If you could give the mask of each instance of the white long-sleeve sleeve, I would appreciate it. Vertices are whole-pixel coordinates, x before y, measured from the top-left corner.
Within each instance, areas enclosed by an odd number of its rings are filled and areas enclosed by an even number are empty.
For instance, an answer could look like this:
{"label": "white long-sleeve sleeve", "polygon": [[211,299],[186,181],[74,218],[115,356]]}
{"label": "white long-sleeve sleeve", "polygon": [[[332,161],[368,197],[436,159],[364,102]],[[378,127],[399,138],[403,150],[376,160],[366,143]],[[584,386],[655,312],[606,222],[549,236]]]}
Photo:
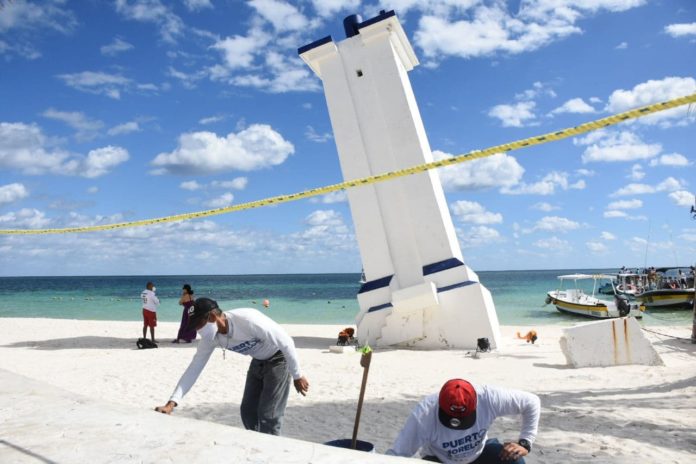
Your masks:
{"label": "white long-sleeve sleeve", "polygon": [[216,346],[214,342],[201,340],[193,357],[189,365],[182,375],[169,400],[179,404],[181,400],[188,392],[194,384],[203,370]]}
{"label": "white long-sleeve sleeve", "polygon": [[486,391],[490,405],[493,410],[495,416],[521,415],[522,419],[522,424],[519,438],[528,440],[533,443],[537,435],[540,416],[540,401],[537,395],[527,392],[519,390],[507,389],[488,385],[483,387]]}
{"label": "white long-sleeve sleeve", "polygon": [[392,447],[387,450],[386,454],[407,457],[411,457],[422,447],[426,440],[427,433],[423,429],[423,416],[425,412],[422,404],[419,404],[410,414],[404,426],[397,437]]}

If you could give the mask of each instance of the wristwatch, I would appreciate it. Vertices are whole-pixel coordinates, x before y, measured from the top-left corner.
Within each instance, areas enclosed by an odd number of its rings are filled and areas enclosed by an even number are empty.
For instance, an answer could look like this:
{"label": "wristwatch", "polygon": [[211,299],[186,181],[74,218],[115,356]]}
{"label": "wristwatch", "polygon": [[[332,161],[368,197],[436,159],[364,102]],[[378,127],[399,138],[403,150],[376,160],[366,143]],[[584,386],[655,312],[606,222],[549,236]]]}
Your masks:
{"label": "wristwatch", "polygon": [[526,439],[520,439],[518,442],[519,445],[526,449],[528,453],[531,452],[532,446],[531,442]]}

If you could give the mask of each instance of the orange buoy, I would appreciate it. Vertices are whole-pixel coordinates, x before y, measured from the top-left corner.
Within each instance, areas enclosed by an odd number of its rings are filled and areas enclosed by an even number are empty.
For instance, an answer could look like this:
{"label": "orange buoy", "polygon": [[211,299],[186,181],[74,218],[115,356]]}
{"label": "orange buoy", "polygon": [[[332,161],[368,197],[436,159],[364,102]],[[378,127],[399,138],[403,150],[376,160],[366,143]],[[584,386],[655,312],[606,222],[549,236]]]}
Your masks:
{"label": "orange buoy", "polygon": [[266,309],[267,308],[270,306],[270,301],[268,299],[264,299],[263,301],[263,305]]}

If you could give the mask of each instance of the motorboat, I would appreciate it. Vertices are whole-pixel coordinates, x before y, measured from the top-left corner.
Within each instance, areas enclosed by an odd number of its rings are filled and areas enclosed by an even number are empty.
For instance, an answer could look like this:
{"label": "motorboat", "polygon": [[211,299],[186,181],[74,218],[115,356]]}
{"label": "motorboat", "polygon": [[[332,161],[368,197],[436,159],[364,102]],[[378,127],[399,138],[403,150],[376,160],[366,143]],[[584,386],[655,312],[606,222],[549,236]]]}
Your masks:
{"label": "motorboat", "polygon": [[633,298],[642,293],[648,286],[648,274],[630,273],[626,272],[624,273],[619,273],[616,277],[616,293],[626,295]]}
{"label": "motorboat", "polygon": [[657,268],[653,274],[650,274],[649,281],[649,285],[644,292],[636,296],[637,300],[648,309],[689,309],[693,308],[696,293],[694,287],[694,278],[689,268],[685,267],[668,267],[666,268]]}
{"label": "motorboat", "polygon": [[[558,276],[559,282],[559,288],[547,293],[546,303],[554,305],[560,312],[601,319],[630,316],[642,318],[642,310],[638,304],[629,300],[626,295],[616,295],[613,299],[596,297],[597,289],[606,281],[614,288],[614,276],[603,274],[572,274]],[[592,282],[590,291],[588,282]]]}

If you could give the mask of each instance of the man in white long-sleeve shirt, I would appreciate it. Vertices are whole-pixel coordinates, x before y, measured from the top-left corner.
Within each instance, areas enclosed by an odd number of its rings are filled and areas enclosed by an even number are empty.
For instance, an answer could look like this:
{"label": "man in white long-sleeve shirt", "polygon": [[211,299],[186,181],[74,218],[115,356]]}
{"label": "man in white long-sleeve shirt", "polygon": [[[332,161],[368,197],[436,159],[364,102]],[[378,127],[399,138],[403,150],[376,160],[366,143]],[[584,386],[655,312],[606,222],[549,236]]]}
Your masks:
{"label": "man in white long-sleeve shirt", "polygon": [[[505,389],[487,385],[474,385],[463,379],[452,379],[445,383],[440,392],[426,397],[415,407],[392,447],[386,454],[411,457],[420,449],[424,460],[443,463],[508,464],[524,464],[524,457],[529,453],[536,437],[540,413],[540,401],[536,395],[518,390]],[[497,417],[507,415],[522,415],[522,426],[518,441],[500,444],[497,439],[488,439],[488,430]]]}
{"label": "man in white long-sleeve shirt", "polygon": [[295,389],[304,396],[308,392],[309,384],[301,372],[292,338],[274,321],[253,308],[241,308],[222,312],[215,301],[207,298],[199,298],[189,310],[189,328],[197,330],[201,338],[195,355],[180,379],[174,391],[166,405],[154,409],[169,415],[194,384],[216,348],[221,347],[224,359],[226,350],[253,357],[248,372],[241,407],[242,422],[247,429],[275,435],[279,435],[290,389],[290,377],[292,377]]}

